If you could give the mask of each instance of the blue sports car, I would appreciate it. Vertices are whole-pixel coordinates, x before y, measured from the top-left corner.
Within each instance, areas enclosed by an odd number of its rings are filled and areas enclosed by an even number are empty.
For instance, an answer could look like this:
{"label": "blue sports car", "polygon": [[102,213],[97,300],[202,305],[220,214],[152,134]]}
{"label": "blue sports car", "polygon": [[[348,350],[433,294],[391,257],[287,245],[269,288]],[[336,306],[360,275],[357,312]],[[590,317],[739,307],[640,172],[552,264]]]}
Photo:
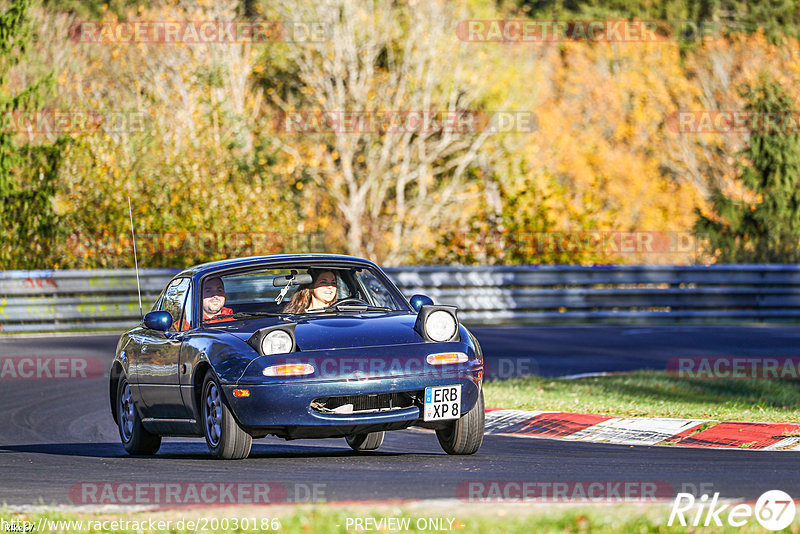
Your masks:
{"label": "blue sports car", "polygon": [[483,356],[477,340],[458,320],[456,307],[438,305],[422,294],[407,300],[379,267],[367,260],[347,256],[313,254],[254,257],[203,264],[181,272],[171,280],[141,324],[121,335],[110,375],[110,407],[125,449],[132,454],[156,454],[163,436],[203,436],[213,456],[232,460],[248,457],[253,439],[273,435],[287,439],[344,437],[351,448],[357,451],[375,450],[382,444],[385,432],[415,426],[434,429],[443,450],[450,454],[474,454],[481,446],[484,429],[484,407],[482,390]]}

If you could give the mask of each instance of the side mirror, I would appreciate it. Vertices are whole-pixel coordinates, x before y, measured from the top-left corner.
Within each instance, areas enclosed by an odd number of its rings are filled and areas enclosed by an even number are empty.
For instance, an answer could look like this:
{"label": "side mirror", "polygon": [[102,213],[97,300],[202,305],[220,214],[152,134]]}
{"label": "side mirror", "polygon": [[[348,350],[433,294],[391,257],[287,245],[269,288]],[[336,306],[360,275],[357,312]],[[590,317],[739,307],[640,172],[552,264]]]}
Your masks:
{"label": "side mirror", "polygon": [[415,311],[419,312],[423,305],[432,305],[434,304],[433,300],[429,297],[425,295],[420,294],[416,294],[411,297],[410,302],[411,306]]}
{"label": "side mirror", "polygon": [[144,316],[144,326],[149,329],[161,332],[169,331],[173,323],[173,319],[170,313],[166,311],[151,311]]}

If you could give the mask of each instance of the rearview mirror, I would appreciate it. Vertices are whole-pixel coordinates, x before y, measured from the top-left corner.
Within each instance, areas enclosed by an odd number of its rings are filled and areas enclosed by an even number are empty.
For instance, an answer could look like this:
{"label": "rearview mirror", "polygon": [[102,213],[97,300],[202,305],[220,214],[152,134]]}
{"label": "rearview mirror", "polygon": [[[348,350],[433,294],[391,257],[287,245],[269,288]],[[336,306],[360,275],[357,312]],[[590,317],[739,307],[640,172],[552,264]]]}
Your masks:
{"label": "rearview mirror", "polygon": [[161,332],[169,331],[173,323],[173,319],[170,313],[166,311],[151,311],[144,316],[144,326],[149,329]]}
{"label": "rearview mirror", "polygon": [[294,271],[292,274],[275,277],[273,280],[273,287],[283,287],[289,285],[303,285],[312,283],[313,279],[310,274],[298,274]]}

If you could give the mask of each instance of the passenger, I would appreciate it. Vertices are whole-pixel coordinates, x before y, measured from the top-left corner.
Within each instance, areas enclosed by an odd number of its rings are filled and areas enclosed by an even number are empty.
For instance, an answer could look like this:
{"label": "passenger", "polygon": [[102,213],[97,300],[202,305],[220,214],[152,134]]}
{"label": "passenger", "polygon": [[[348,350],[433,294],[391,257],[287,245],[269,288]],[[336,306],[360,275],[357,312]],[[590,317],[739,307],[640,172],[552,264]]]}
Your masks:
{"label": "passenger", "polygon": [[310,311],[322,309],[330,306],[337,301],[337,278],[333,271],[327,270],[309,269],[307,273],[312,275],[312,280],[311,284],[307,284],[300,287],[284,309],[285,313],[304,313]]}
{"label": "passenger", "polygon": [[233,309],[224,306],[225,302],[225,291],[223,282],[219,276],[205,280],[203,287],[202,299],[203,319],[203,323],[210,323],[235,320],[229,316],[233,315]]}

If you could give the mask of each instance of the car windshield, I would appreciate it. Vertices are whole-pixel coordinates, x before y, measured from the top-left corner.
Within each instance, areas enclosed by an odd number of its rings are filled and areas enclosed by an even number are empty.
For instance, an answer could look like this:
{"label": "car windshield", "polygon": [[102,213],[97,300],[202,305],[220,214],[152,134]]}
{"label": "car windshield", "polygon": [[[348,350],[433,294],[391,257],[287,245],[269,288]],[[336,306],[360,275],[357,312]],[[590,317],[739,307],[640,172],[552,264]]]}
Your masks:
{"label": "car windshield", "polygon": [[301,314],[396,311],[407,310],[407,305],[374,269],[364,266],[343,267],[319,265],[297,265],[277,268],[261,269],[218,276],[206,276],[202,281],[203,323],[242,320],[259,316],[286,314]]}

